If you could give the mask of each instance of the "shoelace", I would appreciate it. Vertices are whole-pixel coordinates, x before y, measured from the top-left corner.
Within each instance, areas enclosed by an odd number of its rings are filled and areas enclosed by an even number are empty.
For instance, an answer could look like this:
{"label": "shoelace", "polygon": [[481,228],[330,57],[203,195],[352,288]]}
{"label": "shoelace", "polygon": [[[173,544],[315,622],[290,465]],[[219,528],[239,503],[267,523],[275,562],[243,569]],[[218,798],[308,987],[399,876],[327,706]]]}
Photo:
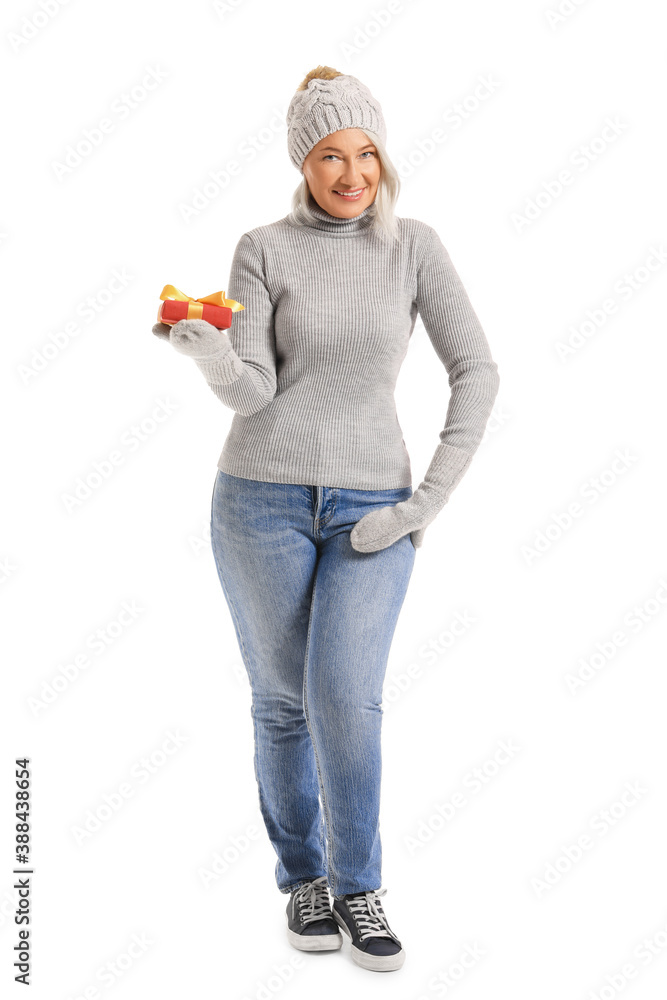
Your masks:
{"label": "shoelace", "polygon": [[294,895],[294,905],[299,915],[300,922],[304,925],[315,920],[326,918],[331,918],[331,911],[326,876],[322,876],[301,886]]}
{"label": "shoelace", "polygon": [[396,938],[389,926],[383,910],[377,898],[386,894],[387,888],[380,890],[373,890],[346,900],[348,907],[354,918],[359,931],[361,941],[370,936]]}

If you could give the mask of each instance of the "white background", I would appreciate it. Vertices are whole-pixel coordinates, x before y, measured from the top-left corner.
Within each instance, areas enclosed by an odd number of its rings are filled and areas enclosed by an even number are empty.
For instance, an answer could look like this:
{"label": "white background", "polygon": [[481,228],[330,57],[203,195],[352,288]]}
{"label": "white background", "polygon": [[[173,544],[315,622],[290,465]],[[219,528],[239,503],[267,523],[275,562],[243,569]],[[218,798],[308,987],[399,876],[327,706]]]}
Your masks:
{"label": "white background", "polygon": [[[0,608],[4,622],[0,970],[6,996],[25,995],[13,979],[14,758],[32,757],[32,997],[250,997],[377,996],[578,1000],[664,997],[667,981],[665,646],[667,587],[664,453],[665,59],[658,4],[594,0],[576,3],[520,2],[285,3],[45,0],[11,0],[2,10],[3,176],[1,217],[3,457]],[[300,177],[287,156],[284,114],[298,83],[319,62],[360,77],[382,103],[389,150],[404,179],[396,214],[423,220],[439,231],[483,324],[502,381],[487,433],[465,478],[424,538],[394,640],[384,692],[382,827],[385,913],[407,950],[404,968],[385,977],[355,967],[348,951],[306,956],[290,947],[253,773],[250,693],[207,537],[216,461],[232,419],[191,362],[151,335],[161,287],[170,281],[194,296],[226,288],[233,249],[243,231],[284,217]],[[435,448],[447,409],[448,381],[419,320],[395,395],[417,486]],[[182,209],[232,159],[242,168],[186,223]],[[64,500],[116,449],[124,460],[70,511]],[[98,145],[58,176],[58,165],[106,117],[113,125]],[[216,855],[229,859],[226,870],[204,885]],[[133,793],[114,810],[102,807],[123,786]],[[593,657],[594,665],[575,691],[567,684]],[[82,839],[76,835],[97,810],[104,819]],[[109,641],[96,653],[89,640],[100,628]],[[172,411],[159,423],[150,416],[165,399]],[[452,639],[457,614],[474,620]],[[91,321],[80,310],[90,296],[98,309]],[[583,325],[578,348],[558,353]],[[566,169],[573,181],[558,191],[555,180]],[[502,740],[516,749],[493,762]],[[482,768],[482,786],[470,786],[472,769]],[[437,810],[459,801],[446,821]]]}

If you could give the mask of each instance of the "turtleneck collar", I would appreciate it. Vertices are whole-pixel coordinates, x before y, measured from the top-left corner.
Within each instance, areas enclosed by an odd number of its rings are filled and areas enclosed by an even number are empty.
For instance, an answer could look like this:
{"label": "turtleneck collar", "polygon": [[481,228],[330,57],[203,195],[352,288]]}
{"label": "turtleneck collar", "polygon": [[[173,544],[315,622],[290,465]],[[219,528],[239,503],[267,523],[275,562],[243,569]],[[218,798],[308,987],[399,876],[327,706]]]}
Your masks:
{"label": "turtleneck collar", "polygon": [[357,216],[347,219],[335,217],[326,212],[310,198],[308,203],[313,219],[303,224],[298,223],[292,213],[287,217],[290,224],[325,236],[340,237],[354,236],[367,230],[372,224],[374,216],[371,211],[374,203],[368,206]]}

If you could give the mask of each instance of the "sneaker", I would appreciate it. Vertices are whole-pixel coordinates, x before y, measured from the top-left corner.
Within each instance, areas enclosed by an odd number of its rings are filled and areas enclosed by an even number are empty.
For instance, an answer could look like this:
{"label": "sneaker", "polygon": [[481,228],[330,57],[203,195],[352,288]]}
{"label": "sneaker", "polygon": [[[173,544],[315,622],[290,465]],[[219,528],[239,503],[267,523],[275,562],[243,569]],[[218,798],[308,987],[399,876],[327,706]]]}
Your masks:
{"label": "sneaker", "polygon": [[286,909],[288,941],[297,949],[305,951],[323,951],[339,949],[342,944],[342,938],[336,922],[332,916],[326,875],[306,882],[292,892]]}
{"label": "sneaker", "polygon": [[387,889],[375,890],[344,895],[333,900],[333,917],[351,940],[351,952],[353,960],[362,967],[374,971],[392,971],[398,969],[403,965],[405,954],[400,941],[392,931],[387,922],[379,897],[386,894]]}

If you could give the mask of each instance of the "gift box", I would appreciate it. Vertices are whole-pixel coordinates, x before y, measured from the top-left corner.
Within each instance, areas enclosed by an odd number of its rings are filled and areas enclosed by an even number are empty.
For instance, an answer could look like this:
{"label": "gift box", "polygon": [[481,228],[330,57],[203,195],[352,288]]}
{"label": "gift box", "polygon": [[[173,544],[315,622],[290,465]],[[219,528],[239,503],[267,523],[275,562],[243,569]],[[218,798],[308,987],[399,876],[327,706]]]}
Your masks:
{"label": "gift box", "polygon": [[158,321],[171,326],[183,319],[202,319],[219,329],[227,329],[231,327],[233,313],[244,309],[243,305],[235,300],[226,298],[223,290],[197,299],[187,296],[172,285],[165,285],[160,296],[162,301],[158,310]]}

